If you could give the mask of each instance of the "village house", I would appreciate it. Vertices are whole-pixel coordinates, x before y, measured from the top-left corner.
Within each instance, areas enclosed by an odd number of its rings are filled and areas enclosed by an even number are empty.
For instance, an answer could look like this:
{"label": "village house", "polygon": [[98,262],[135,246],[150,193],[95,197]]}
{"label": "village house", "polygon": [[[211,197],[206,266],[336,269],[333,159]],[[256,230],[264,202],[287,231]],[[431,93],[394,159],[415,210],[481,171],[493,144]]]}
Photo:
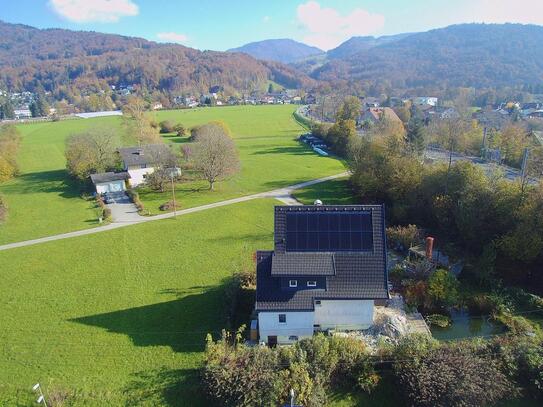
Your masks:
{"label": "village house", "polygon": [[91,174],[90,178],[95,187],[97,194],[107,194],[111,193],[122,192],[126,190],[126,181],[128,180],[129,176],[127,172],[121,172],[117,173],[111,172],[105,172],[107,173]]}
{"label": "village house", "polygon": [[402,124],[401,119],[397,115],[392,108],[386,107],[369,107],[363,111],[359,119],[359,123],[363,124],[372,125],[376,124],[383,120],[387,120],[395,122]]}
{"label": "village house", "polygon": [[130,186],[135,187],[146,182],[145,181],[147,175],[154,172],[156,166],[161,164],[165,157],[169,156],[171,153],[170,148],[164,144],[150,144],[142,146],[121,148],[118,151],[123,164],[123,170],[127,172],[129,176],[129,182]]}
{"label": "village house", "polygon": [[275,243],[273,251],[258,251],[256,255],[257,265],[256,310],[258,317],[259,340],[272,346],[278,344],[289,344],[306,337],[310,337],[317,331],[335,330],[342,331],[367,329],[373,324],[374,302],[389,299],[387,269],[384,207],[379,205],[326,206],[317,205],[313,206],[275,206]]}
{"label": "village house", "polygon": [[413,104],[417,106],[430,106],[434,107],[437,106],[438,102],[438,98],[436,97],[429,97],[426,96],[422,97],[416,97],[412,99]]}

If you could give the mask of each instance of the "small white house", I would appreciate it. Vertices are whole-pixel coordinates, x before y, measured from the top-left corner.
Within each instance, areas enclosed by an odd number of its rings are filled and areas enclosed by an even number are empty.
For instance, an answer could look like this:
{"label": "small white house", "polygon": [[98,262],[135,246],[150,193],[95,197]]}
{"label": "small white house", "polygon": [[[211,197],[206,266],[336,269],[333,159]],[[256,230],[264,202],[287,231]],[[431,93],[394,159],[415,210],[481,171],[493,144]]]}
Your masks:
{"label": "small white house", "polygon": [[102,194],[116,192],[121,192],[126,190],[126,182],[129,177],[128,173],[126,172],[115,173],[111,172],[106,172],[108,173],[91,174],[90,178],[94,185],[97,193]]}
{"label": "small white house", "polygon": [[368,329],[373,323],[374,301],[389,299],[386,266],[386,249],[383,207],[378,205],[318,206],[276,206],[275,211],[275,251],[258,251],[257,258],[256,310],[258,314],[259,341],[271,345],[291,343],[305,337],[311,337],[315,331],[325,331],[330,330],[343,331]]}
{"label": "small white house", "polygon": [[162,164],[164,160],[171,155],[171,150],[167,145],[161,144],[151,144],[138,147],[119,148],[118,152],[123,163],[123,168],[129,175],[129,182],[130,186],[135,187],[144,183],[147,176],[154,172],[156,166]]}

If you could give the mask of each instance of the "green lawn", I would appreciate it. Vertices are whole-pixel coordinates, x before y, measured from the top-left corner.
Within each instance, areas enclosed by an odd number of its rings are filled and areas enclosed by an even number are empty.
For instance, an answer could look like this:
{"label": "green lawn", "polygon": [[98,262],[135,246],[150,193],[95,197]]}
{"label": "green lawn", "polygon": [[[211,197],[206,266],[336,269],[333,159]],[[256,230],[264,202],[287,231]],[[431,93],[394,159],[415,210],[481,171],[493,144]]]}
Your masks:
{"label": "green lawn", "polygon": [[18,160],[21,173],[19,177],[6,183],[0,184],[0,193],[6,197],[9,208],[7,221],[0,225],[0,244],[93,227],[97,224],[97,218],[93,203],[83,200],[80,195],[80,187],[72,182],[65,171],[64,142],[69,135],[99,124],[117,126],[118,118],[101,118],[103,119],[74,120],[23,125],[18,127],[23,137]]}
{"label": "green lawn", "polygon": [[39,380],[49,396],[67,395],[69,406],[140,405],[203,405],[199,397],[196,369],[201,361],[206,332],[218,333],[225,324],[223,282],[235,271],[252,265],[252,253],[257,249],[270,249],[273,244],[273,205],[277,202],[270,200],[257,200],[166,220],[139,225],[103,233],[0,252],[0,346],[0,405],[31,405],[31,386]]}
{"label": "green lawn", "polygon": [[[205,182],[191,182],[178,185],[177,199],[184,208],[267,190],[344,171],[344,165],[336,159],[320,157],[294,140],[303,129],[292,117],[295,106],[242,106],[156,112],[156,120],[169,120],[182,123],[187,127],[213,120],[224,120],[230,127],[239,149],[242,163],[242,171],[228,181],[217,183],[215,192],[207,191]],[[23,140],[19,155],[20,177],[0,186],[0,193],[6,197],[9,208],[8,220],[0,225],[0,244],[24,240],[97,226],[97,214],[93,204],[80,198],[82,190],[68,178],[65,170],[64,145],[66,137],[87,128],[101,125],[115,128],[122,132],[120,117],[103,118],[20,125]],[[151,212],[156,214],[160,205],[170,199],[169,193],[164,194],[150,192],[141,194],[141,198]],[[176,137],[166,136],[165,141],[179,144],[184,141]]]}
{"label": "green lawn", "polygon": [[[211,109],[165,111],[156,113],[156,121],[169,120],[174,123],[181,122],[188,128],[197,124],[219,119],[225,121],[231,129],[240,154],[242,171],[228,180],[217,184],[214,191],[209,191],[207,181],[183,182],[177,185],[176,198],[182,208],[186,208],[208,203],[269,190],[345,171],[344,166],[338,159],[319,156],[306,146],[295,140],[304,130],[292,117],[295,106],[285,106],[242,106]],[[146,208],[153,214],[159,213],[159,206],[171,199],[171,192],[159,193],[144,190],[139,194]],[[182,138],[167,136],[164,140],[179,144],[187,142],[187,138]]]}
{"label": "green lawn", "polygon": [[360,204],[353,194],[349,184],[348,178],[340,178],[328,181],[297,190],[293,194],[296,199],[305,205],[311,205],[318,199],[322,201],[324,205],[349,205]]}

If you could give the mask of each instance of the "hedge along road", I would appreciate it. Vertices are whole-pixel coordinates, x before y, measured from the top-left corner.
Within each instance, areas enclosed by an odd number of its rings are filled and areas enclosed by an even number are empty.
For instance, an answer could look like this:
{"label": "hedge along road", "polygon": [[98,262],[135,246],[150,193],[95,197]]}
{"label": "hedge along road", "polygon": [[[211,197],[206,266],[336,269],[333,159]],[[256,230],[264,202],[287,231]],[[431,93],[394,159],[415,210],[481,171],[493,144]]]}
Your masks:
{"label": "hedge along road", "polygon": [[30,240],[7,244],[0,246],[0,250],[7,250],[15,248],[29,246],[57,240],[66,239],[86,235],[103,232],[119,228],[151,221],[160,220],[202,211],[209,209],[238,203],[260,198],[274,198],[288,204],[293,204],[295,199],[291,197],[291,193],[295,190],[331,180],[348,176],[349,172],[342,173],[313,180],[270,191],[245,196],[191,208],[154,216],[146,217],[141,217],[138,221],[112,223],[104,226],[100,226],[95,228],[71,232]]}

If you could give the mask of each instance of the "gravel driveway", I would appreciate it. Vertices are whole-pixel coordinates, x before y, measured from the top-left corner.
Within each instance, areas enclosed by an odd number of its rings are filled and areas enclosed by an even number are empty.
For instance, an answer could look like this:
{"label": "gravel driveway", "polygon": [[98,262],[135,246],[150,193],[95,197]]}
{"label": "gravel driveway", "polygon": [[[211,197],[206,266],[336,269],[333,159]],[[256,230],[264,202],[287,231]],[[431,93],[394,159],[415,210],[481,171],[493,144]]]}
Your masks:
{"label": "gravel driveway", "polygon": [[136,222],[141,221],[143,217],[138,214],[137,207],[131,201],[124,191],[123,193],[117,193],[112,196],[114,203],[110,203],[105,205],[111,210],[112,221],[113,223],[126,222]]}

